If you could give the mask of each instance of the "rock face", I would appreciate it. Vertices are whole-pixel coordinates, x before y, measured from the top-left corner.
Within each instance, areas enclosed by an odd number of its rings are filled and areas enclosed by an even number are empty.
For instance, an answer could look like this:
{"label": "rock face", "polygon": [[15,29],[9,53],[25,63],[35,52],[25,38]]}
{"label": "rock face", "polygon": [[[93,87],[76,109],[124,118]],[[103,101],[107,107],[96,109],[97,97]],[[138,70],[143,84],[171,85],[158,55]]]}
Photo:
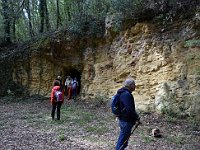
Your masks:
{"label": "rock face", "polygon": [[[197,117],[200,112],[200,52],[199,29],[190,21],[182,24],[176,23],[169,27],[164,29],[151,23],[138,23],[130,29],[122,32],[111,41],[101,40],[96,45],[92,44],[92,40],[86,42],[82,39],[48,41],[42,42],[43,44],[39,46],[30,48],[26,55],[12,57],[12,61],[8,61],[2,57],[1,66],[6,63],[9,68],[4,67],[1,72],[1,83],[5,84],[4,88],[0,88],[0,93],[5,93],[6,91],[10,93],[14,91],[13,87],[19,86],[26,89],[30,95],[40,94],[38,95],[48,96],[51,91],[53,79],[58,75],[65,77],[69,75],[78,77],[81,84],[81,95],[82,99],[108,100],[122,85],[124,80],[128,77],[133,77],[136,82],[136,90],[134,94],[137,109],[144,111],[154,111],[171,113],[175,115],[188,115]],[[194,17],[195,24],[199,24],[200,20]],[[9,81],[3,82],[6,75]]]}
{"label": "rock face", "polygon": [[[110,45],[99,45],[96,49],[88,48],[85,54],[85,66],[83,72],[82,80],[84,83],[83,90],[86,96],[92,97],[97,100],[103,97],[110,97],[121,87],[124,80],[128,77],[133,77],[136,81],[136,90],[134,94],[137,108],[144,111],[156,111],[165,113],[169,113],[172,115],[179,115],[183,116],[188,115],[196,115],[200,113],[200,99],[198,98],[200,95],[200,75],[199,71],[200,67],[200,56],[199,47],[200,41],[193,38],[192,35],[196,35],[199,33],[194,29],[192,24],[188,23],[180,29],[177,23],[173,30],[165,31],[161,27],[159,30],[154,24],[139,23],[130,29],[125,31],[121,35],[114,39]],[[200,39],[197,35],[196,39]]]}
{"label": "rock face", "polygon": [[74,75],[80,76],[83,67],[82,58],[82,52],[79,50],[77,50],[78,41],[76,40],[72,44],[71,40],[67,40],[61,41],[60,39],[48,40],[47,39],[42,41],[40,45],[36,44],[30,46],[29,48],[17,51],[13,54],[9,54],[2,56],[0,62],[2,67],[5,67],[1,71],[1,76],[0,80],[3,85],[0,89],[1,96],[7,92],[11,94],[23,94],[36,95],[49,96],[53,84],[53,80],[59,75],[62,75],[63,78],[71,73],[76,74]]}

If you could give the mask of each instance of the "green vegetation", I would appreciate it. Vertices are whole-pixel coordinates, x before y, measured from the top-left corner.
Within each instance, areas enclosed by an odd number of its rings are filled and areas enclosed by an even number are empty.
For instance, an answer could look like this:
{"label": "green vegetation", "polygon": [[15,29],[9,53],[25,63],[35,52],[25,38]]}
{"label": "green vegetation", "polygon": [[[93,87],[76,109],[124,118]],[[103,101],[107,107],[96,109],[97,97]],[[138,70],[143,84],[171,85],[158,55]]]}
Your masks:
{"label": "green vegetation", "polygon": [[174,123],[178,122],[177,121],[177,119],[178,117],[174,115],[173,116],[169,115],[168,117],[167,115],[167,122]]}
{"label": "green vegetation", "polygon": [[200,66],[198,67],[196,67],[194,72],[198,75],[200,75]]}
{"label": "green vegetation", "polygon": [[65,138],[64,134],[60,134],[59,137],[59,141],[64,141],[65,139]]}
{"label": "green vegetation", "polygon": [[[25,120],[32,125],[47,124],[45,125],[58,126],[67,123],[72,123],[82,128],[88,132],[94,132],[99,135],[104,133],[108,130],[107,129],[101,122],[101,121],[98,122],[99,126],[93,126],[93,122],[95,122],[98,120],[97,115],[99,114],[95,114],[91,111],[83,109],[85,108],[71,106],[71,107],[64,108],[66,107],[62,107],[61,111],[61,115],[62,119],[59,121],[51,121],[50,114],[30,114],[22,117],[21,119]],[[63,129],[59,129],[59,131],[63,131]]]}
{"label": "green vegetation", "polygon": [[200,45],[200,40],[189,40],[185,42],[185,47],[199,47]]}
{"label": "green vegetation", "polygon": [[144,142],[150,144],[148,143],[154,142],[154,137],[150,136],[149,135],[144,133],[140,133],[140,135]]}
{"label": "green vegetation", "polygon": [[[175,95],[172,93],[168,94],[167,96],[163,96],[162,99],[162,105],[163,105],[161,109],[161,113],[164,115],[166,115],[170,118],[175,118],[179,116],[177,115],[180,110],[180,107],[182,106],[178,106],[178,103],[177,103]],[[166,87],[167,88],[168,88],[167,84]]]}
{"label": "green vegetation", "polygon": [[[158,0],[151,1],[141,0],[85,0],[87,1],[79,0],[25,0],[27,1],[21,0],[2,0],[0,3],[0,9],[2,13],[0,15],[0,45],[6,46],[6,44],[16,43],[19,41],[23,41],[35,39],[43,35],[48,35],[53,32],[59,30],[69,30],[80,35],[88,35],[96,37],[100,37],[104,35],[104,25],[105,19],[108,14],[120,14],[120,18],[117,22],[121,22],[112,30],[117,31],[121,28],[121,24],[126,23],[133,23],[137,21],[141,21],[153,19],[165,23],[171,23],[174,19],[188,17],[194,14],[195,10],[198,8],[199,4],[197,1],[191,1],[187,0],[183,1],[179,0],[166,0],[162,1]],[[188,41],[186,45],[189,45]]]}
{"label": "green vegetation", "polygon": [[175,111],[172,107],[173,106],[165,106],[161,109],[161,113],[164,115],[167,115],[168,117],[168,121],[172,122],[175,120],[173,119],[178,117],[176,112]]}
{"label": "green vegetation", "polygon": [[189,54],[191,55],[187,56],[187,60],[188,64],[192,66],[191,68],[193,73],[197,75],[200,75],[200,64],[199,66],[200,62],[200,55],[196,54]]}
{"label": "green vegetation", "polygon": [[174,143],[178,145],[180,145],[184,143],[184,138],[183,137],[178,135],[176,136],[170,135],[172,136],[167,136],[166,139],[170,142]]}
{"label": "green vegetation", "polygon": [[64,108],[60,111],[62,111],[62,115],[66,123],[67,122],[74,122],[79,125],[82,126],[87,124],[91,122],[96,119],[96,117],[93,113],[92,115],[92,112],[86,111],[82,108],[68,107],[66,108],[68,109],[64,109]]}
{"label": "green vegetation", "polygon": [[94,99],[91,100],[94,105],[96,106],[100,106],[104,104],[109,100],[110,100],[108,96],[107,95],[103,95],[97,92],[97,93]]}
{"label": "green vegetation", "polygon": [[87,128],[86,126],[86,131],[89,132],[91,132],[95,134],[101,135],[107,132],[108,129],[106,127],[102,126],[88,126]]}
{"label": "green vegetation", "polygon": [[187,117],[187,122],[191,123],[190,124],[189,129],[192,131],[198,131],[199,129],[198,130],[199,126],[199,120],[198,120],[195,118],[189,117],[188,119]]}
{"label": "green vegetation", "polygon": [[193,64],[195,60],[195,54],[192,54],[187,56],[187,61],[189,64]]}

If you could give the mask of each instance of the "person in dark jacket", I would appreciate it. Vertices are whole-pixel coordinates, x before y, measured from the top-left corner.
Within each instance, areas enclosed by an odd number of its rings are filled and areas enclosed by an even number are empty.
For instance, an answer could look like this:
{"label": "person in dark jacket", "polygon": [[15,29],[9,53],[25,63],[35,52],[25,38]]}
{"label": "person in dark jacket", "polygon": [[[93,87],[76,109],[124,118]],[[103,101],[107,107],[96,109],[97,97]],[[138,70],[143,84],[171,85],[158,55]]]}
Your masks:
{"label": "person in dark jacket", "polygon": [[120,132],[117,143],[116,148],[116,150],[124,150],[128,145],[128,141],[131,134],[131,131],[137,120],[138,122],[139,120],[139,116],[136,112],[135,107],[134,97],[133,97],[132,93],[135,89],[135,81],[131,78],[127,78],[124,83],[124,87],[123,87],[116,92],[120,93],[120,109],[122,112],[122,113],[118,118],[119,122]]}
{"label": "person in dark jacket", "polygon": [[53,86],[55,82],[59,82],[59,85],[62,86],[62,80],[61,76],[57,76],[57,77],[53,82]]}

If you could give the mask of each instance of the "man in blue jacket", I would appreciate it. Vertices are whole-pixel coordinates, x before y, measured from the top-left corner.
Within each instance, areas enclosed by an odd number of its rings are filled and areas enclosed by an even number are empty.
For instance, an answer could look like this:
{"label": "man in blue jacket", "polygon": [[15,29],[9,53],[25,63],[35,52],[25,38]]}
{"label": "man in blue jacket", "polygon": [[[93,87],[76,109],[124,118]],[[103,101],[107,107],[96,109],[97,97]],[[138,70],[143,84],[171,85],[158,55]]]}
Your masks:
{"label": "man in blue jacket", "polygon": [[135,110],[135,105],[134,98],[132,94],[132,93],[135,89],[135,83],[133,79],[131,78],[127,78],[124,83],[124,87],[123,87],[116,92],[120,93],[120,105],[121,115],[118,117],[119,121],[120,132],[117,143],[116,148],[116,150],[124,150],[128,145],[128,141],[131,134],[131,131],[136,121],[139,121],[139,117]]}

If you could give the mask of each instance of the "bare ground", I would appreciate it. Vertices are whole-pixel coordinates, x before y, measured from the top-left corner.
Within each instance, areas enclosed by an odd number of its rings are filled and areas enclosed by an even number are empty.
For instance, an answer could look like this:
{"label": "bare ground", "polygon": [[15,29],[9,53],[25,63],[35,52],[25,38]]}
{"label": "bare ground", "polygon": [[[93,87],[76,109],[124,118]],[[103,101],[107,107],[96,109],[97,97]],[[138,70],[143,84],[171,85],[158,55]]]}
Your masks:
{"label": "bare ground", "polygon": [[[98,107],[88,103],[81,103],[67,102],[62,106],[61,115],[61,121],[52,121],[50,116],[51,106],[48,99],[30,98],[19,98],[15,99],[12,97],[5,97],[0,99],[1,104],[0,109],[0,150],[114,150],[119,131],[118,124],[117,122],[107,107],[101,106]],[[178,119],[171,117],[165,117],[150,113],[143,114],[141,116],[142,125],[139,126],[131,137],[127,150],[200,150],[200,126],[199,122],[189,119]],[[155,138],[151,136],[151,130],[157,126],[162,132],[162,138]]]}

